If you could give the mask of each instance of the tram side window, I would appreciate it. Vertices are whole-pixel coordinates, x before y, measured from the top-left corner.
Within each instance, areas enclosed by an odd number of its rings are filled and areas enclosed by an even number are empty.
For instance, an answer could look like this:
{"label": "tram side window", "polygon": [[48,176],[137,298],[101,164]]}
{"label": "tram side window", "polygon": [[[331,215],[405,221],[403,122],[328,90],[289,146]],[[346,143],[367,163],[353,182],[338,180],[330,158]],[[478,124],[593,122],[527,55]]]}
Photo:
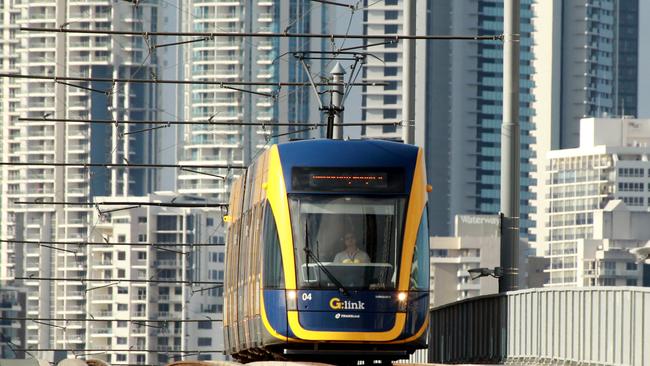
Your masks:
{"label": "tram side window", "polygon": [[264,288],[269,289],[276,288],[274,289],[284,288],[284,280],[280,245],[277,227],[271,208],[267,201],[265,209],[263,233],[262,238],[262,242],[264,246],[264,270],[263,274],[264,280]]}
{"label": "tram side window", "polygon": [[410,286],[411,290],[425,290],[429,288],[429,283],[430,279],[429,272],[429,237],[427,207],[425,207],[419,227],[416,241],[416,245],[414,249],[413,258],[411,269],[411,281]]}

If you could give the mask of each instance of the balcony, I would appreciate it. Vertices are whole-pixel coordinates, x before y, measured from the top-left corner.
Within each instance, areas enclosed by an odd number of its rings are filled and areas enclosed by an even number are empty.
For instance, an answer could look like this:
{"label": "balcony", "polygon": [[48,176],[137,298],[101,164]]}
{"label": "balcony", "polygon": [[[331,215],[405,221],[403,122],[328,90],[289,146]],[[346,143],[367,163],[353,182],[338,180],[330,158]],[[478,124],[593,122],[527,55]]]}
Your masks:
{"label": "balcony", "polygon": [[178,262],[175,260],[156,260],[158,261],[154,261],[154,266],[159,267],[174,267],[174,268],[178,266]]}
{"label": "balcony", "polygon": [[93,336],[98,335],[110,335],[114,332],[112,328],[104,327],[101,328],[97,328],[91,329],[91,333]]}

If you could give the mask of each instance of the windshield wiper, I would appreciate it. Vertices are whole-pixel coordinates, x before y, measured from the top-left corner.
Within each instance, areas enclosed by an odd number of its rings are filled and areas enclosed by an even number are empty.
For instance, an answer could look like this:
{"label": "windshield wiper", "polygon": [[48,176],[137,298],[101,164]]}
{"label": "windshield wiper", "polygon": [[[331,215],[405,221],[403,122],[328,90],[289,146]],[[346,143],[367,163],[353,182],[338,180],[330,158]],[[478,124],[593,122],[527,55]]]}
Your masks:
{"label": "windshield wiper", "polygon": [[309,241],[308,226],[306,222],[305,228],[306,234],[305,247],[303,248],[307,256],[307,273],[309,273],[309,260],[310,256],[317,265],[338,288],[340,292],[344,293],[345,295],[349,296],[347,289],[343,285],[322,263],[309,247]]}
{"label": "windshield wiper", "polygon": [[344,286],[320,261],[313,253],[311,249],[305,246],[304,251],[306,252],[307,256],[312,258],[317,265],[338,288],[340,292],[341,292],[349,296],[349,294],[347,290]]}

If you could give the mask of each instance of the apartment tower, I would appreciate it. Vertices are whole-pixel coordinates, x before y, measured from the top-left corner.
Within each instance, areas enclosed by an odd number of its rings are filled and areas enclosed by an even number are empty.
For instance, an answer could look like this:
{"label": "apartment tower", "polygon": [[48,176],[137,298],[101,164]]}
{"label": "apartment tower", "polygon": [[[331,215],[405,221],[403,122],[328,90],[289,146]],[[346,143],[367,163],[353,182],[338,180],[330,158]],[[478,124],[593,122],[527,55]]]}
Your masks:
{"label": "apartment tower", "polygon": [[[21,78],[2,78],[2,88],[2,161],[15,164],[2,166],[2,201],[0,238],[22,241],[57,241],[65,244],[47,246],[31,243],[0,243],[0,279],[8,281],[29,277],[44,278],[85,278],[88,270],[86,249],[73,243],[87,241],[94,231],[98,213],[93,207],[52,204],[46,202],[89,202],[96,196],[142,194],[152,189],[156,177],[152,170],[120,168],[111,169],[76,166],[61,166],[56,163],[146,163],[154,160],[156,145],[153,131],[135,133],[143,126],[133,126],[121,121],[157,119],[157,94],[154,84],[122,83],[54,80],[55,76],[94,78],[149,78],[156,68],[156,57],[149,55],[146,41],[139,37],[19,31],[18,27],[80,28],[102,30],[121,29],[158,30],[158,6],[155,1],[137,5],[101,0],[93,3],[53,0],[39,2],[5,1],[2,6],[2,67],[4,71],[25,75],[53,77],[49,79]],[[17,280],[16,284],[26,288],[26,315],[33,318],[69,318],[66,328],[28,321],[26,335],[27,348],[84,350],[86,342],[86,300],[83,294],[89,285],[73,281]],[[85,119],[118,121],[111,124],[71,123],[54,119]],[[53,360],[51,353],[35,351],[35,356]],[[25,201],[36,201],[42,204],[18,204]]]}

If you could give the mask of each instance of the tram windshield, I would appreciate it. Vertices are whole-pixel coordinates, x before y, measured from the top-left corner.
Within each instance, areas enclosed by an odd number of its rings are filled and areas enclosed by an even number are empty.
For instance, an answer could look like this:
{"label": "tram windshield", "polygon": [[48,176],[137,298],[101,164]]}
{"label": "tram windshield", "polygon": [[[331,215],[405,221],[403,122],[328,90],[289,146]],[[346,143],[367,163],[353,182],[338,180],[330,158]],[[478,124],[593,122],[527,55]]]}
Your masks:
{"label": "tram windshield", "polygon": [[401,246],[405,205],[405,198],[401,197],[384,198],[352,196],[294,195],[290,199],[298,283],[298,288],[309,288],[336,289],[343,285],[347,289],[394,289],[396,285]]}

